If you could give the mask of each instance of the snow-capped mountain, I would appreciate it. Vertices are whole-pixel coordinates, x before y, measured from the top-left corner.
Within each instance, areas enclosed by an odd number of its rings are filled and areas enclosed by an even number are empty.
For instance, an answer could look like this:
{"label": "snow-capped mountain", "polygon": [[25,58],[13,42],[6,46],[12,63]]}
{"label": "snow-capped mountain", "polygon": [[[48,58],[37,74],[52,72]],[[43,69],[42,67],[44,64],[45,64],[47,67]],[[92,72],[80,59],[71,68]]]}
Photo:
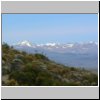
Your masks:
{"label": "snow-capped mountain", "polygon": [[32,44],[29,42],[25,40],[25,41],[20,42],[17,44],[15,45],[18,46],[25,46],[32,47]]}
{"label": "snow-capped mountain", "polygon": [[46,50],[51,52],[64,53],[83,53],[81,54],[88,53],[97,53],[98,47],[98,46],[97,42],[92,42],[92,41],[85,43],[62,43],[64,44],[57,43],[53,43],[39,44],[33,44],[27,41],[24,41],[20,42],[13,46],[16,48],[28,48],[26,49],[31,48],[33,48],[34,50],[34,48],[38,50],[39,49]]}
{"label": "snow-capped mountain", "polygon": [[13,46],[18,49],[18,48],[22,49],[20,48],[25,49],[23,48],[31,49],[29,48],[34,49],[41,51],[42,49],[44,53],[44,51],[47,51],[61,53],[78,53],[82,54],[89,53],[97,53],[98,47],[98,46],[97,42],[92,42],[92,41],[85,43],[67,43],[63,44],[57,43],[53,43],[39,44],[33,44],[27,41],[24,41],[20,42]]}
{"label": "snow-capped mountain", "polygon": [[35,44],[34,42],[34,44],[27,41],[23,41],[21,42],[20,42],[15,45],[13,45],[14,48],[18,50],[25,51],[29,53],[43,53],[47,55],[50,59],[55,61],[59,63],[66,64],[64,65],[76,66],[83,67],[96,68],[97,70],[98,62],[98,43],[96,42],[91,41],[86,43],[65,43],[63,44],[59,43],[55,43],[51,42],[53,43],[39,44]]}

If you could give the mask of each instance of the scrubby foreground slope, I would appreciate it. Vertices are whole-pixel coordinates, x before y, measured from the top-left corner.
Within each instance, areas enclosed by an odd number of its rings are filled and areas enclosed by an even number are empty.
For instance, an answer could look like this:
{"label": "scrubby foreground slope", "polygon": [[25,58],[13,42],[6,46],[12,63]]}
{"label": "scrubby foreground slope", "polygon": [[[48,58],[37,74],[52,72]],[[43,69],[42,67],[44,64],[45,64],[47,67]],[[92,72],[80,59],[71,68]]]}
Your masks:
{"label": "scrubby foreground slope", "polygon": [[82,69],[71,67],[66,66],[66,68],[64,65],[58,64],[50,60],[45,56],[41,54],[28,54],[24,52],[18,51],[13,49],[13,47],[9,47],[7,44],[3,44],[2,47],[2,85],[11,86],[94,86],[98,85],[98,77],[97,75],[85,70],[86,69]]}

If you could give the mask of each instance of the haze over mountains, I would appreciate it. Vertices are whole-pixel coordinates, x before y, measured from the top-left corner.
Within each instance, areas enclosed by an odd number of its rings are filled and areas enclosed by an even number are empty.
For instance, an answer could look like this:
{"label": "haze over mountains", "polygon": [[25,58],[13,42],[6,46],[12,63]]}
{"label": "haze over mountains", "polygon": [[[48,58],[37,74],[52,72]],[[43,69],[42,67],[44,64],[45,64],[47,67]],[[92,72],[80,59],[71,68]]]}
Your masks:
{"label": "haze over mountains", "polygon": [[29,53],[42,53],[49,57],[49,59],[56,61],[58,63],[60,63],[66,65],[78,67],[83,67],[87,69],[92,69],[97,70],[98,66],[98,43],[96,42],[91,41],[86,43],[66,43],[62,44],[58,43],[54,43],[38,44],[34,44],[27,41],[23,41],[21,42],[20,42],[12,46],[15,48],[15,49],[28,52]]}

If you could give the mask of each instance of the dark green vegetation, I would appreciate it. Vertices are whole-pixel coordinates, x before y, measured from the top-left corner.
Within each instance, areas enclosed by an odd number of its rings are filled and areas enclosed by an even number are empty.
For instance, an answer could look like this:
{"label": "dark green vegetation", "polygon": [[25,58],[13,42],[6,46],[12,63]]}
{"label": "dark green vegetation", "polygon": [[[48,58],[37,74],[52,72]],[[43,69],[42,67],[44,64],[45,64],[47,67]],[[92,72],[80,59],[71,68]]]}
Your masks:
{"label": "dark green vegetation", "polygon": [[51,61],[45,56],[42,54],[28,54],[25,52],[18,51],[16,50],[4,43],[2,46],[2,85],[7,86],[97,86],[98,84],[98,76],[95,74],[89,71],[84,70],[86,69],[82,69],[71,67],[70,67],[55,63],[56,62]]}

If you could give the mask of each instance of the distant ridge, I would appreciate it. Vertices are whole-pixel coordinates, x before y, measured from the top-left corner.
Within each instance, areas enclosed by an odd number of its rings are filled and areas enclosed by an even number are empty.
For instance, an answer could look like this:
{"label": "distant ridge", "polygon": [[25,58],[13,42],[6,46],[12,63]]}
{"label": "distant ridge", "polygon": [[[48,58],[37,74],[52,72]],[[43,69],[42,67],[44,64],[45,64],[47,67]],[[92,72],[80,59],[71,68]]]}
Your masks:
{"label": "distant ridge", "polygon": [[16,47],[21,46],[19,47],[23,46],[22,47],[26,46],[27,47],[38,48],[53,51],[51,52],[55,52],[56,50],[56,52],[65,53],[91,53],[89,52],[93,53],[97,53],[98,43],[93,41],[80,43],[56,43],[50,42],[52,43],[39,44],[33,43],[35,44],[28,42],[30,41],[25,40],[21,42],[19,42],[16,44],[12,46]]}

